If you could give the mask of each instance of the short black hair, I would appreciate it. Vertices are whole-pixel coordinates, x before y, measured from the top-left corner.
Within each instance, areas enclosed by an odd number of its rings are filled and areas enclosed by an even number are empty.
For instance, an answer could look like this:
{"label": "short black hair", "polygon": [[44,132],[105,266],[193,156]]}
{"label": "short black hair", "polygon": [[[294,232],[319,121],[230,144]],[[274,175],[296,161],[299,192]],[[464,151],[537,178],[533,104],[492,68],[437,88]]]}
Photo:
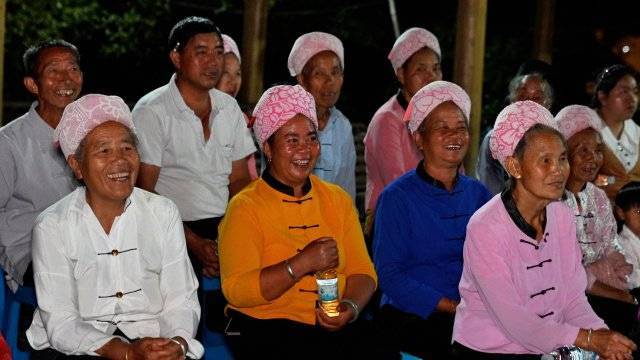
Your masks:
{"label": "short black hair", "polygon": [[221,33],[219,29],[212,20],[203,17],[191,16],[181,20],[174,26],[170,32],[168,40],[168,45],[169,51],[176,51],[180,52],[186,45],[191,38],[198,34],[205,33],[215,33],[222,39]]}
{"label": "short black hair", "polygon": [[627,75],[629,75],[636,78],[637,74],[634,70],[624,65],[617,64],[608,67],[602,70],[597,77],[595,89],[592,100],[592,108],[600,108],[601,104],[598,98],[598,92],[602,91],[607,96],[616,85],[620,79]]}
{"label": "short black hair", "polygon": [[48,39],[30,47],[23,53],[23,63],[25,76],[36,78],[38,76],[37,71],[40,59],[40,56],[43,51],[50,48],[64,48],[70,51],[76,59],[76,62],[80,63],[80,54],[76,46],[62,39]]}
{"label": "short black hair", "polygon": [[615,198],[615,205],[624,211],[627,211],[632,208],[636,208],[640,207],[640,182],[636,181],[632,181],[623,186],[618,192]]}

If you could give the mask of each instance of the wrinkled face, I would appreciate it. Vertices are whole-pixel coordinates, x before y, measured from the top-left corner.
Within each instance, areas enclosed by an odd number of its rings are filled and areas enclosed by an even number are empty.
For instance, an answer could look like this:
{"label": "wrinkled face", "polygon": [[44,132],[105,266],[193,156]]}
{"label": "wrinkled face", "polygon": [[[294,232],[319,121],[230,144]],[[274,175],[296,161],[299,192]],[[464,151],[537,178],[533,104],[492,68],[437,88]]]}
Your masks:
{"label": "wrinkled face", "polygon": [[624,221],[625,224],[635,235],[640,237],[640,207],[631,207],[626,211],[622,212],[618,210],[618,213]]}
{"label": "wrinkled face", "polygon": [[539,77],[533,76],[527,76],[524,80],[520,87],[516,90],[516,101],[523,101],[528,100],[533,101],[543,106],[548,108],[550,104],[548,102],[543,89],[543,85],[542,81]]}
{"label": "wrinkled face", "polygon": [[83,75],[76,58],[73,52],[66,48],[62,47],[51,47],[43,50],[39,56],[36,70],[37,78],[25,77],[25,84],[30,92],[37,96],[40,105],[53,107],[62,110],[70,103],[76,99],[80,93],[83,81]]}
{"label": "wrinkled face", "polygon": [[239,92],[242,82],[242,78],[241,65],[236,56],[232,53],[228,53],[224,55],[224,69],[221,76],[220,80],[216,86],[217,89],[226,93],[235,98]]}
{"label": "wrinkled face", "polygon": [[269,166],[274,177],[280,181],[292,187],[302,186],[313,170],[320,152],[320,145],[318,139],[317,131],[311,121],[303,115],[298,114],[292,118],[272,135],[272,140],[265,142],[264,149],[265,155],[267,159],[271,159]]}
{"label": "wrinkled face", "polygon": [[82,179],[87,187],[87,195],[90,200],[105,202],[115,202],[124,201],[131,193],[137,178],[140,162],[134,139],[125,126],[114,121],[110,121],[102,124],[93,129],[84,139],[84,150],[81,160],[74,155],[69,155],[69,163],[78,179]]}
{"label": "wrinkled face", "polygon": [[397,77],[403,88],[411,98],[419,90],[426,85],[434,81],[442,80],[442,74],[439,56],[432,50],[425,47],[413,54],[396,73]]}
{"label": "wrinkled face", "polygon": [[195,88],[205,91],[213,89],[220,79],[224,62],[224,52],[223,43],[220,37],[215,33],[202,33],[194,35],[181,51],[171,51],[170,56],[172,62],[180,79],[188,83]]}
{"label": "wrinkled face", "polygon": [[638,86],[636,80],[630,75],[626,75],[621,78],[613,89],[606,95],[602,92],[598,92],[598,98],[603,110],[607,109],[608,112],[615,116],[615,118],[621,121],[631,118],[636,111],[638,106]]}
{"label": "wrinkled face", "polygon": [[330,51],[322,51],[315,55],[306,63],[302,72],[298,77],[298,81],[314,98],[317,107],[322,108],[330,108],[334,106],[339,98],[343,82],[343,72],[340,61],[337,55]]}
{"label": "wrinkled face", "polygon": [[557,200],[563,195],[565,184],[568,178],[570,168],[567,156],[567,151],[563,142],[556,134],[549,132],[538,132],[530,137],[521,160],[514,157],[508,157],[507,162],[513,161],[513,166],[507,165],[507,169],[512,176],[516,178],[516,187],[523,187],[525,191],[542,200]]}
{"label": "wrinkled face", "polygon": [[567,142],[569,150],[570,174],[570,179],[581,182],[592,182],[596,177],[599,170],[603,163],[603,151],[604,145],[600,134],[595,130],[591,128],[587,128],[572,136]]}
{"label": "wrinkled face", "polygon": [[466,120],[461,110],[452,101],[447,101],[437,106],[425,119],[419,128],[414,134],[414,141],[423,154],[426,162],[435,167],[457,167],[463,160],[468,149],[469,141],[469,133]]}

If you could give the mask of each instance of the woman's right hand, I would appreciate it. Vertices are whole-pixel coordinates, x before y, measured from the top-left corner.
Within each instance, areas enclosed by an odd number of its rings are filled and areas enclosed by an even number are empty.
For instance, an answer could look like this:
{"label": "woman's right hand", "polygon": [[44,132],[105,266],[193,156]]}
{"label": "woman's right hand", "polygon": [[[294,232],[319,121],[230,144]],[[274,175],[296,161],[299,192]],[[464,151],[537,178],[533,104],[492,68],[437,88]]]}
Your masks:
{"label": "woman's right hand", "polygon": [[632,341],[625,336],[617,332],[606,329],[599,329],[592,332],[590,344],[590,350],[594,351],[604,360],[632,360],[632,351],[636,350],[636,346],[633,341]]}
{"label": "woman's right hand", "polygon": [[305,270],[305,274],[312,273],[337,267],[338,265],[338,253],[336,241],[330,237],[321,237],[307,244],[297,256],[299,258],[299,262],[302,262]]}

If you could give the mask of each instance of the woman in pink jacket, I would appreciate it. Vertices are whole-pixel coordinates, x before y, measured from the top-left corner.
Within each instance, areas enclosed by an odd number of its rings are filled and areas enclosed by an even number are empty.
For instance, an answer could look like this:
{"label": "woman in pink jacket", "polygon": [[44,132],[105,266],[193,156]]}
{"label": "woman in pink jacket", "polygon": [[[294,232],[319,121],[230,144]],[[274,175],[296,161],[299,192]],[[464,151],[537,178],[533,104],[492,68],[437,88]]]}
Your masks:
{"label": "woman in pink jacket", "polygon": [[498,115],[490,142],[492,154],[503,166],[510,176],[506,190],[497,195],[474,214],[469,222],[463,253],[464,262],[462,278],[459,286],[461,301],[457,309],[453,333],[454,351],[459,359],[539,359],[541,355],[566,345],[574,345],[596,353],[605,359],[630,359],[636,345],[623,335],[607,329],[605,323],[593,312],[585,297],[586,277],[581,261],[581,252],[576,240],[576,229],[571,210],[558,199],[562,196],[569,173],[566,144],[548,110],[533,101],[522,101],[509,105]]}

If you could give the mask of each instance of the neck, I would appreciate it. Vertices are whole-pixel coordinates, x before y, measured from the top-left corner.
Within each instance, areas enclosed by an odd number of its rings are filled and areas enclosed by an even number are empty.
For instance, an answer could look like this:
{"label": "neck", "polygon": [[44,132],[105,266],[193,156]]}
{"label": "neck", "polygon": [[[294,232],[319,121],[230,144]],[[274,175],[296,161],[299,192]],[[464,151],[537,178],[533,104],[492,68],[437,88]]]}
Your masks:
{"label": "neck", "polygon": [[436,167],[431,164],[425,160],[423,163],[424,170],[433,178],[443,183],[445,187],[449,192],[453,190],[455,180],[457,176],[458,168],[456,167]]}
{"label": "neck", "polygon": [[125,200],[119,201],[105,200],[93,195],[89,190],[86,191],[86,198],[87,202],[106,233],[109,234],[116,216],[120,215],[124,212]]}
{"label": "neck", "polygon": [[185,81],[178,75],[176,78],[176,85],[186,105],[193,110],[198,117],[202,117],[210,111],[212,107],[208,89],[198,88]]}
{"label": "neck", "polygon": [[621,134],[624,127],[624,121],[627,119],[621,119],[616,117],[605,109],[603,108],[598,109],[598,113],[612,133],[616,138],[619,138]]}
{"label": "neck", "polygon": [[278,174],[274,173],[274,172],[270,166],[269,168],[269,174],[275,179],[279,182],[283,184],[292,188],[293,189],[293,193],[295,197],[302,197],[304,194],[303,189],[305,182],[305,181],[299,183],[293,184],[284,180],[280,178]]}
{"label": "neck", "polygon": [[326,126],[328,122],[330,115],[330,110],[329,108],[317,107],[316,111],[317,115],[318,123],[319,130],[323,130]]}
{"label": "neck", "polygon": [[64,109],[61,109],[52,105],[46,103],[39,100],[38,105],[36,108],[36,111],[39,115],[51,128],[55,129],[58,125],[60,121]]}
{"label": "neck", "polygon": [[580,193],[579,192],[583,189],[587,182],[579,180],[570,178],[567,180],[566,187],[567,189],[574,194]]}
{"label": "neck", "polygon": [[540,239],[544,231],[543,226],[545,215],[545,207],[551,202],[550,200],[542,199],[533,195],[522,186],[517,183],[512,193],[512,196],[519,212],[526,222],[532,226],[536,231],[537,234],[536,239]]}

